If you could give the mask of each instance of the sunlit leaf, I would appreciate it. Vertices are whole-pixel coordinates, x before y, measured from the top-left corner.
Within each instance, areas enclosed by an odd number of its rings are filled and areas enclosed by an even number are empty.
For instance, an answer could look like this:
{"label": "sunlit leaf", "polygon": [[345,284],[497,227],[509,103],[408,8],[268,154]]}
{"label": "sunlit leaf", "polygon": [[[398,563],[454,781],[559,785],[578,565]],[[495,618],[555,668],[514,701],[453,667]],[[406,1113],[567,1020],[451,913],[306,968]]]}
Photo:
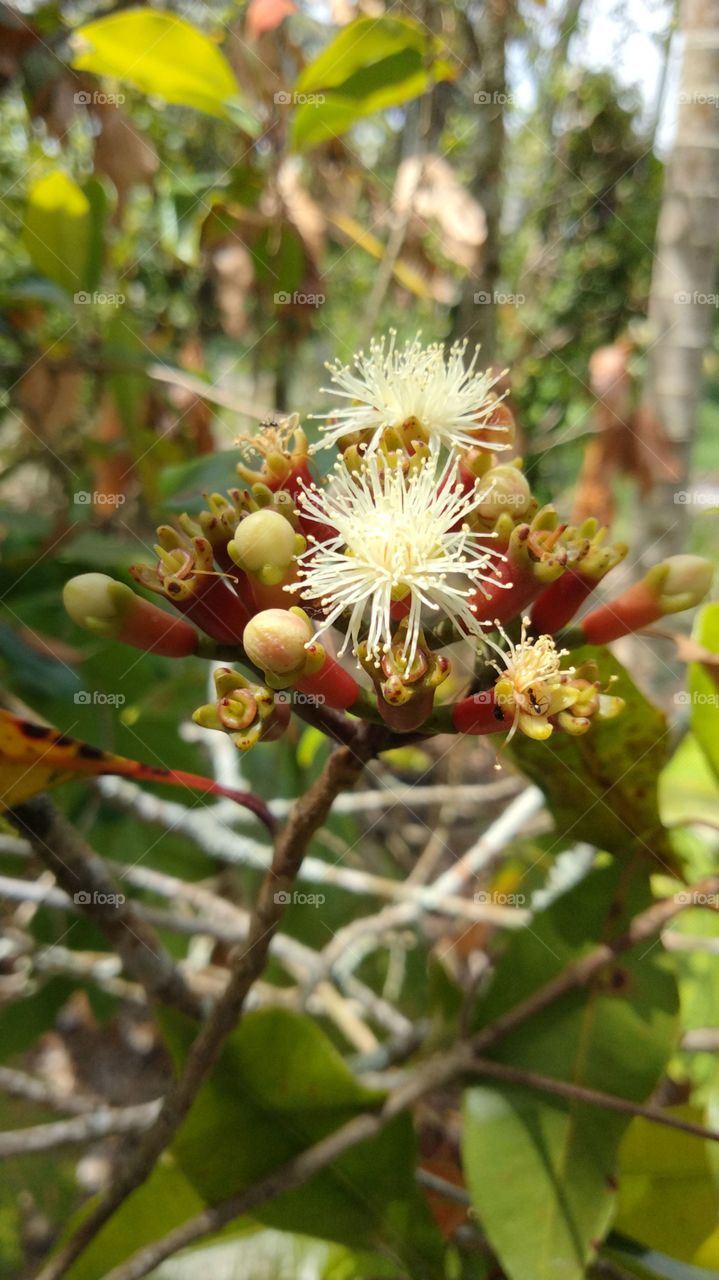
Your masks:
{"label": "sunlit leaf", "polygon": [[[690,717],[692,728],[718,780],[719,778],[719,682],[699,663],[691,663],[688,669],[688,698],[690,702]],[[693,632],[694,639],[705,648],[713,653],[719,653],[719,603],[712,603],[703,607],[697,616]],[[719,677],[719,669],[714,668],[714,675]]]}
{"label": "sunlit leaf", "polygon": [[[646,1246],[682,1261],[697,1264],[699,1251],[703,1250],[705,1258],[709,1240],[715,1233],[719,1219],[719,1191],[707,1158],[707,1144],[692,1136],[673,1129],[658,1126],[637,1116],[631,1123],[622,1141],[619,1157],[619,1192],[614,1229]],[[671,1114],[701,1124],[707,1123],[703,1113],[689,1107],[671,1108]]]}
{"label": "sunlit leaf", "polygon": [[310,65],[304,69],[287,99],[297,107],[293,125],[293,144],[300,149],[311,147],[330,137],[344,133],[356,119],[405,102],[422,94],[436,81],[452,78],[456,70],[441,56],[443,44],[412,19],[385,16],[380,18],[360,17],[348,24]]}
{"label": "sunlit leaf", "polygon": [[46,277],[73,294],[90,287],[88,276],[89,248],[93,219],[89,198],[65,172],[57,171],[32,182],[28,190],[24,220],[23,239],[35,266]]}
{"label": "sunlit leaf", "polygon": [[74,57],[73,64],[77,69],[112,78],[171,103],[193,107],[213,116],[228,116],[228,102],[237,96],[238,86],[229,63],[215,43],[182,18],[147,8],[138,8],[112,14],[80,26],[73,34]]}

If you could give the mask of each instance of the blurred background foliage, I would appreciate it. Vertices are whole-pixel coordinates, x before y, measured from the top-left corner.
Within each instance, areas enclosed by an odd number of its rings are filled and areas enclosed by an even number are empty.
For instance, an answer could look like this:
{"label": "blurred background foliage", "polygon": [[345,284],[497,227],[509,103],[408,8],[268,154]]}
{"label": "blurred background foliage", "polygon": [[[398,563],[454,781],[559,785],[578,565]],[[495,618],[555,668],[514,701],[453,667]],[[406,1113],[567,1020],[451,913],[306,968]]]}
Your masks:
{"label": "blurred background foliage", "polygon": [[[225,768],[188,728],[189,713],[207,697],[204,670],[82,638],[58,607],[62,584],[72,574],[95,568],[122,577],[131,562],[151,556],[154,524],[235,483],[236,441],[272,413],[321,411],[324,361],[349,357],[373,335],[395,326],[401,337],[480,340],[507,382],[534,491],[574,509],[593,503],[641,544],[640,494],[651,482],[631,448],[648,343],[646,318],[666,153],[658,108],[675,16],[669,3],[633,13],[609,4],[603,17],[618,49],[650,15],[659,91],[585,55],[593,18],[578,4],[429,3],[401,8],[264,1],[136,7],[55,1],[0,9],[0,448],[0,672],[7,690],[65,731],[145,761],[204,771]],[[145,1018],[118,1016],[118,999],[91,979],[33,974],[30,989],[0,1008],[4,1061],[32,1050],[36,1070],[57,1070],[109,1101],[154,1097],[168,1067]],[[0,1196],[0,1276],[15,1279],[43,1250],[82,1195],[103,1185],[109,1161],[75,1154],[10,1160]],[[704,703],[680,711],[650,818],[663,821],[692,875],[709,869],[715,852],[717,707]],[[95,790],[73,782],[64,791],[62,805],[109,859],[128,863],[141,851],[149,866],[193,882],[215,877],[231,902],[251,901],[257,870],[225,866],[179,831],[154,829]],[[436,1025],[438,1041],[456,1026],[456,997],[481,939],[476,925],[449,965],[444,942],[432,934],[368,955],[357,971],[374,991],[400,991],[403,1017]],[[658,1254],[685,1261],[719,1269],[716,1238],[709,1226],[692,1244],[655,1209],[662,1171],[641,1127],[633,1126],[625,1164],[645,1179],[641,1194],[625,1197],[604,1261],[621,1275],[663,1275]],[[356,1229],[330,1245],[246,1223],[242,1275],[344,1277],[404,1274],[385,1258],[360,1256]],[[409,873],[428,836],[421,822],[400,825],[391,813],[380,818],[357,853],[358,816],[334,816],[315,852],[395,878]],[[303,792],[329,748],[319,734],[294,723],[287,738],[242,760],[243,777],[263,796],[290,797]],[[486,784],[494,779],[491,754],[477,743],[452,753],[412,748],[378,765],[378,777]],[[564,833],[540,822],[514,842],[502,867],[502,892],[543,887]],[[695,478],[675,477],[679,486],[719,484],[717,332],[714,326],[693,457]],[[719,982],[705,955],[677,953],[685,1030],[717,1025]],[[288,934],[315,948],[373,902],[329,888],[323,916],[292,908]],[[716,1106],[716,1060],[711,1054],[678,1054],[676,1102]],[[622,441],[597,460],[590,452],[603,427],[602,350],[621,383]],[[668,659],[651,667],[635,653],[639,682],[665,702],[677,688],[676,667]],[[472,809],[449,815],[437,806],[429,812],[458,852],[477,835]],[[63,913],[42,907],[25,925],[40,949],[62,933]],[[706,554],[713,537],[707,503],[692,506],[684,541]],[[469,1249],[454,1274],[479,1278],[500,1275],[486,1247]],[[106,944],[90,924],[74,922],[70,949],[101,954]],[[704,1190],[707,1222],[717,1209],[716,1173],[703,1165],[690,1174]],[[716,613],[705,612],[695,632],[705,647],[719,652]],[[711,916],[696,912],[676,930],[717,935]],[[237,1254],[213,1253],[213,1275],[236,1275]],[[31,1103],[13,1104],[14,1123],[31,1124],[45,1114]],[[653,714],[629,688],[630,707],[646,733]],[[426,1140],[444,1173],[457,1153],[453,1141],[438,1151]],[[586,907],[586,940],[600,935],[599,908]],[[331,1018],[318,1015],[328,1041],[347,1048]],[[0,871],[17,875],[17,857],[2,853]],[[114,1066],[98,1062],[99,1044],[110,1041]],[[179,956],[185,945],[168,929],[162,939]],[[501,796],[483,806],[488,821],[504,808]],[[510,1249],[509,1275],[526,1274]],[[0,1130],[12,1124],[3,1098]]]}

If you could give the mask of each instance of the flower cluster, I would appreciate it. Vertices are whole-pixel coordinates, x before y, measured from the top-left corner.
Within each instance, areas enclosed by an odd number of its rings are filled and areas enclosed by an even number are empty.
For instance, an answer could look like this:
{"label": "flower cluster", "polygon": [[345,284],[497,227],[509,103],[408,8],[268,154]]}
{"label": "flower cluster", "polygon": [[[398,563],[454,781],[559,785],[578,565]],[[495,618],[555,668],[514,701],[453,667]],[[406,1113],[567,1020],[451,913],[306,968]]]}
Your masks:
{"label": "flower cluster", "polygon": [[[170,600],[181,616],[173,615],[102,574],[86,574],[67,583],[64,602],[74,620],[92,631],[163,655],[217,657],[245,666],[246,675],[225,666],[215,674],[217,701],[195,712],[197,722],[228,733],[240,750],[284,732],[293,700],[279,691],[296,689],[300,703],[385,721],[396,732],[522,733],[541,741],[557,730],[577,735],[621,710],[621,700],[601,688],[594,664],[572,665],[569,645],[604,644],[699,602],[710,588],[711,566],[697,556],[673,556],[616,597],[573,619],[628,550],[590,519],[578,527],[562,522],[552,505],[539,507],[519,458],[504,459],[514,443],[513,415],[496,390],[498,378],[477,368],[477,351],[467,364],[465,345],[423,347],[418,337],[401,347],[392,333],[346,366],[331,366],[331,392],[341,403],[322,419],[318,443],[310,447],[298,416],[264,424],[256,436],[243,440],[238,487],[208,497],[205,511],[158,530],[157,562],[130,570],[137,584]],[[336,455],[322,475],[315,464],[326,450]]]}

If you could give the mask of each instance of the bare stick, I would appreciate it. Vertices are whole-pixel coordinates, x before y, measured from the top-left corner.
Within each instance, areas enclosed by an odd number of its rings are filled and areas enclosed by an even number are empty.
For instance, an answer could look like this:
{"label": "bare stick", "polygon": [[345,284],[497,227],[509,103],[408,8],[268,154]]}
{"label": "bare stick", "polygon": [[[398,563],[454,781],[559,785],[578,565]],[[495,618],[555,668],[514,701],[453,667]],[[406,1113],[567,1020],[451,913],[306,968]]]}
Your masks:
{"label": "bare stick", "polygon": [[21,1070],[0,1066],[0,1091],[9,1095],[47,1106],[53,1109],[79,1115],[94,1111],[98,1104],[96,1099],[75,1092],[66,1094],[53,1089],[44,1081]]}
{"label": "bare stick", "polygon": [[86,1143],[116,1134],[125,1134],[146,1130],[156,1118],[159,1110],[159,1102],[149,1102],[120,1108],[99,1105],[91,1112],[68,1119],[0,1133],[0,1159],[46,1151],[61,1146]]}

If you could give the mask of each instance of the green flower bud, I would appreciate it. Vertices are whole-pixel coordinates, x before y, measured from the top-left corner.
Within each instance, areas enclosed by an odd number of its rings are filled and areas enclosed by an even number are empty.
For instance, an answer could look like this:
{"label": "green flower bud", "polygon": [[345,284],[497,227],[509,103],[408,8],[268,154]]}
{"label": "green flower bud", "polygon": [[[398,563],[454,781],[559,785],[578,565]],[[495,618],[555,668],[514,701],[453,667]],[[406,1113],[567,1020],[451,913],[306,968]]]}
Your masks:
{"label": "green flower bud", "polygon": [[82,628],[102,637],[116,637],[121,630],[127,613],[135,604],[138,598],[130,587],[101,573],[91,572],[74,577],[67,582],[63,590],[63,600],[65,608],[71,619]]}
{"label": "green flower bud", "polygon": [[263,585],[274,586],[286,580],[296,558],[305,548],[305,540],[296,533],[288,519],[275,510],[264,508],[250,514],[240,521],[228,546],[228,551],[233,560],[241,569],[257,577]]}
{"label": "green flower bud", "polygon": [[199,635],[185,619],[175,617],[140,597],[128,586],[101,573],[87,573],[73,578],[66,583],[63,593],[64,605],[69,615],[77,625],[97,636],[115,639],[139,649],[170,657],[181,657],[198,652]]}
{"label": "green flower bud", "polygon": [[688,554],[679,554],[669,558],[649,571],[645,579],[648,586],[659,599],[664,614],[675,612],[696,606],[702,601],[710,589],[713,577],[713,567],[710,561],[702,557]]}

